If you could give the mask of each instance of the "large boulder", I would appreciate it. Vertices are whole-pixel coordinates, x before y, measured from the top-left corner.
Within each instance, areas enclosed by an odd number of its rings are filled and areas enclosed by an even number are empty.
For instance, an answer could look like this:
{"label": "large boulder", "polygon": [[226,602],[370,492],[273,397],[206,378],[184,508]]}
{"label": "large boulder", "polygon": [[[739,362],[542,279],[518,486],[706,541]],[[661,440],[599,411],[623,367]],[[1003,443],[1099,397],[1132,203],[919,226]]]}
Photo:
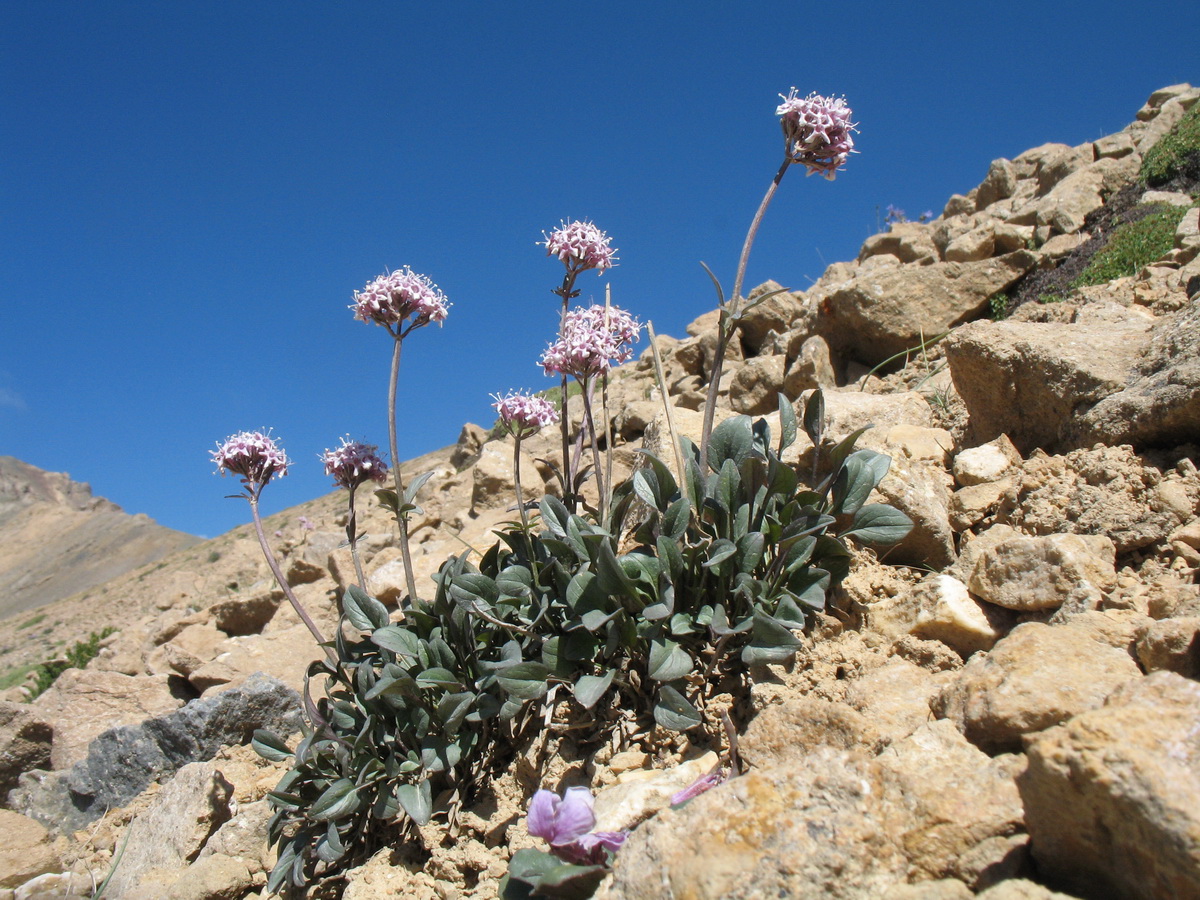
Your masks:
{"label": "large boulder", "polygon": [[1150,341],[1150,321],[1131,316],[1120,322],[1075,323],[1071,324],[1011,321],[970,323],[954,331],[943,344],[956,389],[969,410],[971,434],[978,444],[1006,434],[1024,456],[1037,447],[1053,451],[1078,447],[1082,434],[1079,415],[1108,397],[1122,391]]}
{"label": "large boulder", "polygon": [[1132,683],[1112,696],[1103,707],[1084,713],[1034,738],[1027,747],[1028,768],[1018,781],[1033,852],[1040,872],[1081,896],[1162,899],[1200,896],[1200,742],[1196,715],[1200,707],[1200,684],[1170,672],[1158,672]]}
{"label": "large boulder", "polygon": [[863,364],[875,365],[949,329],[983,313],[991,296],[1006,289],[1036,265],[1036,254],[1021,250],[1009,254],[975,262],[947,262],[921,266],[887,267],[860,274],[830,294],[821,303],[816,328],[834,350]]}

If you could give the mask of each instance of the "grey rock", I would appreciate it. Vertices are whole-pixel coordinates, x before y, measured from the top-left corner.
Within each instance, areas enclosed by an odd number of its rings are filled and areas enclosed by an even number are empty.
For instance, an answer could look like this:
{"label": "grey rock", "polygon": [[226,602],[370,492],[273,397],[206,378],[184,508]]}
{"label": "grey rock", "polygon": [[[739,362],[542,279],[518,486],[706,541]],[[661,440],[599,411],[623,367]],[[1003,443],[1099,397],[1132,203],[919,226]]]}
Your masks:
{"label": "grey rock", "polygon": [[87,757],[65,772],[22,780],[22,788],[16,792],[22,811],[52,828],[66,831],[77,830],[101,816],[107,809],[123,806],[143,791],[150,783],[172,773],[188,763],[212,759],[221,747],[248,743],[255,729],[263,728],[287,735],[300,728],[301,706],[299,694],[278,680],[260,673],[251,676],[241,685],[211,697],[195,700],[175,712],[134,725],[107,730],[90,744]]}

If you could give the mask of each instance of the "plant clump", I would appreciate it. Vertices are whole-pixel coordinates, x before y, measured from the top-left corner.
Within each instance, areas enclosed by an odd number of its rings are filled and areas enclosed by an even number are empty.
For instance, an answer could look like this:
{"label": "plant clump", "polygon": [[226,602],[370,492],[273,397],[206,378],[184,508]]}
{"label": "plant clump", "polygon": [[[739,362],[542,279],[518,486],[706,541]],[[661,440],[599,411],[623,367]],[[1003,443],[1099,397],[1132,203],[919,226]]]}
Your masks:
{"label": "plant clump", "polygon": [[[1194,191],[1196,182],[1200,182],[1200,103],[1195,103],[1184,115],[1171,131],[1160,139],[1144,156],[1139,175],[1143,184],[1152,187],[1177,189],[1171,183],[1181,178],[1186,179],[1191,185],[1190,191]],[[1178,189],[1189,190],[1188,186],[1179,186]]]}
{"label": "plant clump", "polygon": [[1072,288],[1101,284],[1137,273],[1142,267],[1159,259],[1173,248],[1176,229],[1185,211],[1183,207],[1154,204],[1139,218],[1120,226],[1113,231],[1104,247],[1092,256],[1085,269],[1068,284]]}

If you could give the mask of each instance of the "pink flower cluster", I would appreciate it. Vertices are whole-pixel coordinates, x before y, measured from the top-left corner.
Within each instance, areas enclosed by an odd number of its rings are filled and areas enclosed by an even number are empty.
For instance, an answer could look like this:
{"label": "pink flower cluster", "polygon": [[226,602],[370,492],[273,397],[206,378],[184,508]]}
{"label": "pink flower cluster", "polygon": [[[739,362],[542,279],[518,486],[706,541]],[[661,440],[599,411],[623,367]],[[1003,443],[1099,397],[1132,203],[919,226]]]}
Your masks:
{"label": "pink flower cluster", "polygon": [[596,304],[586,308],[578,308],[567,313],[558,339],[546,349],[540,360],[546,374],[570,375],[580,379],[609,371],[613,363],[624,363],[633,356],[631,344],[639,340],[641,325],[630,314],[616,307]]}
{"label": "pink flower cluster", "polygon": [[497,394],[490,395],[497,401],[492,404],[505,428],[515,436],[525,436],[533,433],[545,426],[559,422],[559,415],[553,404],[543,398],[513,391],[502,396]]}
{"label": "pink flower cluster", "polygon": [[562,222],[560,227],[549,234],[543,233],[548,255],[557,257],[571,270],[576,272],[589,269],[604,270],[612,267],[616,262],[615,250],[610,246],[611,238],[589,221]]}
{"label": "pink flower cluster", "polygon": [[397,326],[409,317],[413,317],[413,328],[432,322],[441,323],[446,318],[450,304],[445,295],[428,277],[416,273],[406,265],[403,269],[377,277],[354,295],[355,302],[349,307],[355,311],[355,318],[368,323],[373,322],[384,327]]}
{"label": "pink flower cluster", "polygon": [[221,474],[228,472],[242,476],[243,483],[260,487],[266,485],[274,475],[285,476],[291,463],[282,449],[275,442],[268,432],[254,431],[238,432],[227,438],[223,444],[218,444],[218,449],[210,453]]}
{"label": "pink flower cluster", "polygon": [[846,106],[844,98],[825,97],[812,93],[800,99],[794,86],[788,96],[780,95],[784,102],[777,108],[787,145],[787,153],[792,162],[804,165],[808,170],[807,174],[819,173],[829,180],[834,180],[837,171],[845,164],[854,144],[851,132],[857,129],[850,119],[853,110]]}
{"label": "pink flower cluster", "polygon": [[325,474],[333,476],[335,485],[352,490],[370,479],[383,484],[389,468],[379,456],[377,445],[371,445],[342,438],[340,446],[332,450],[326,450],[321,458],[325,468]]}

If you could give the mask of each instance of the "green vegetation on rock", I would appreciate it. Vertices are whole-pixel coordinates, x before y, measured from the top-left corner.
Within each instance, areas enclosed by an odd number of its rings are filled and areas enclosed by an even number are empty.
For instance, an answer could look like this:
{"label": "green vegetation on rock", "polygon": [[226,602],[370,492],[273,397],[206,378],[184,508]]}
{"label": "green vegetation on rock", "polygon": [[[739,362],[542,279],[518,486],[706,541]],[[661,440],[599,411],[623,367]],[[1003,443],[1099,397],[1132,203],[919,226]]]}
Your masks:
{"label": "green vegetation on rock", "polygon": [[1140,171],[1140,177],[1143,183],[1149,186],[1163,185],[1173,177],[1194,157],[1200,157],[1200,103],[1197,103],[1186,113],[1170,132],[1163,137],[1145,154]]}
{"label": "green vegetation on rock", "polygon": [[1095,255],[1083,272],[1069,284],[1073,288],[1101,284],[1137,273],[1142,267],[1161,258],[1172,249],[1176,229],[1185,211],[1182,207],[1164,206],[1137,220],[1123,225],[1113,231],[1106,246]]}

